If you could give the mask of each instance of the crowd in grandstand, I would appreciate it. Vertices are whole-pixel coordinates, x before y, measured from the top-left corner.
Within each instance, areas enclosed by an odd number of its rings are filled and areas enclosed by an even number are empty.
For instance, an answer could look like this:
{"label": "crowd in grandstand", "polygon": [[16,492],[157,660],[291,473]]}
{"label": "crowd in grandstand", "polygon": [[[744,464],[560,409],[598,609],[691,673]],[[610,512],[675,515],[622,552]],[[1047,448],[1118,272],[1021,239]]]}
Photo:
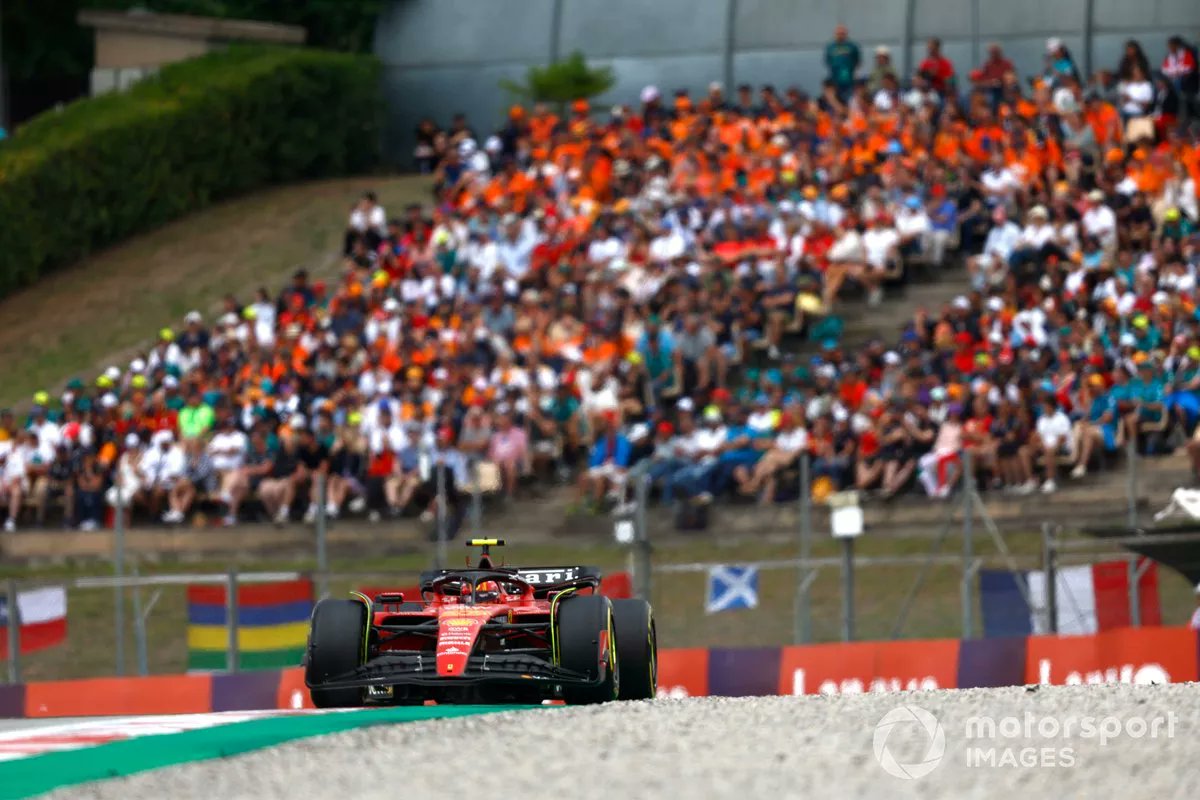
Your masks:
{"label": "crowd in grandstand", "polygon": [[[1084,77],[1062,41],[1047,41],[1044,71],[1024,80],[996,44],[979,67],[962,75],[933,39],[913,75],[900,76],[885,46],[866,59],[842,27],[824,54],[829,76],[815,96],[797,88],[710,85],[702,97],[645,86],[636,106],[513,106],[503,127],[481,138],[462,117],[443,130],[430,121],[417,130],[416,164],[434,178],[434,204],[389,214],[369,192],[349,212],[342,273],[326,283],[299,271],[283,289],[227,299],[215,319],[193,312],[129,364],[36,396],[28,419],[0,415],[0,485],[12,530],[25,504],[39,523],[61,497],[67,522],[93,530],[119,501],[171,524],[207,507],[228,525],[257,514],[281,522],[303,515],[434,513],[440,486],[459,515],[467,489],[485,485],[511,497],[533,482],[575,481],[580,507],[595,508],[622,492],[629,469],[642,462],[661,501],[702,503],[722,494],[768,503],[796,489],[790,475],[804,452],[820,492],[849,488],[889,497],[916,487],[942,498],[959,482],[966,451],[980,485],[1017,493],[1054,492],[1064,473],[1079,478],[1133,440],[1145,452],[1164,452],[1187,443],[1200,417],[1200,335],[1197,291],[1199,158],[1196,50],[1175,38],[1157,69],[1133,41],[1114,70]],[[910,323],[852,351],[842,347],[839,309],[852,289],[873,306],[917,269],[946,271],[962,264],[971,286],[943,309],[916,309]],[[797,340],[808,341],[819,354],[799,356]]]}

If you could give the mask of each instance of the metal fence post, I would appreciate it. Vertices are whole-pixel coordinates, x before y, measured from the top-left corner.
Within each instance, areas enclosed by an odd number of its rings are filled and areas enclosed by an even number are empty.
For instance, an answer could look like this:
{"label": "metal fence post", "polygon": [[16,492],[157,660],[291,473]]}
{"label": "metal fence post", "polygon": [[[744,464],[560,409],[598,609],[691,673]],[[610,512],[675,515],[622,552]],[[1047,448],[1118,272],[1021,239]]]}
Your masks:
{"label": "metal fence post", "polygon": [[6,592],[7,600],[7,635],[8,657],[8,683],[13,684],[19,684],[21,680],[20,651],[20,613],[19,609],[17,581],[11,577],[7,582]]}
{"label": "metal fence post", "polygon": [[843,607],[842,611],[843,623],[843,641],[853,641],[855,637],[854,579],[854,536],[842,537],[843,557],[842,572],[843,594]]}
{"label": "metal fence post", "polygon": [[470,510],[470,522],[473,535],[479,535],[482,522],[482,496],[480,460],[472,457],[471,466],[472,488]]}
{"label": "metal fence post", "polygon": [[1043,552],[1042,557],[1046,588],[1045,595],[1046,599],[1044,611],[1046,629],[1048,633],[1057,633],[1058,629],[1057,616],[1057,594],[1056,590],[1057,556],[1057,551],[1054,533],[1049,523],[1043,523],[1042,531],[1043,539]]}
{"label": "metal fence post", "polygon": [[799,468],[799,510],[800,516],[799,545],[800,565],[798,569],[794,616],[793,642],[797,644],[810,642],[812,638],[811,600],[810,593],[811,582],[808,562],[811,557],[812,531],[810,478],[810,457],[806,450],[801,454]]}
{"label": "metal fence post", "polygon": [[1142,574],[1139,563],[1142,559],[1137,556],[1131,556],[1127,561],[1128,593],[1130,620],[1131,627],[1141,627],[1140,601],[1140,578]]}
{"label": "metal fence post", "polygon": [[239,613],[237,568],[232,566],[227,570],[226,585],[226,615],[227,637],[226,668],[228,672],[238,672],[238,629],[239,625],[238,620]]}
{"label": "metal fence post", "polygon": [[635,539],[634,549],[635,555],[636,596],[648,602],[651,600],[652,585],[651,574],[651,546],[649,537],[646,511],[650,490],[650,476],[642,472],[635,480],[635,509],[634,513]]}
{"label": "metal fence post", "polygon": [[446,529],[447,513],[447,497],[445,477],[446,464],[442,453],[443,458],[434,460],[433,467],[435,471],[436,491],[436,538],[435,569],[444,569],[447,561],[447,533]]}
{"label": "metal fence post", "polygon": [[1138,486],[1137,463],[1138,458],[1136,436],[1131,436],[1127,443],[1126,459],[1127,463],[1127,524],[1131,533],[1138,527],[1138,517],[1137,498]]}
{"label": "metal fence post", "polygon": [[[142,601],[142,589],[140,585],[135,585],[132,591],[132,608],[133,616],[135,649],[138,674],[142,676],[148,675],[148,649],[145,622],[145,614]],[[140,571],[136,563],[132,569],[132,575],[135,579],[140,576]]]}
{"label": "metal fence post", "polygon": [[973,639],[973,609],[971,579],[971,565],[974,559],[973,546],[973,526],[975,491],[972,460],[970,450],[964,450],[962,458],[963,528],[963,543],[962,552],[963,564],[961,588],[962,624],[962,639]]}
{"label": "metal fence post", "polygon": [[[124,496],[119,478],[114,484],[115,495],[114,522],[114,571],[119,580],[125,578]],[[114,589],[114,613],[116,674],[123,677],[126,672],[125,647],[125,609],[124,586],[119,584]]]}
{"label": "metal fence post", "polygon": [[326,509],[328,485],[327,476],[323,472],[316,475],[316,494],[317,504],[315,524],[318,599],[323,599],[328,596],[327,515]]}

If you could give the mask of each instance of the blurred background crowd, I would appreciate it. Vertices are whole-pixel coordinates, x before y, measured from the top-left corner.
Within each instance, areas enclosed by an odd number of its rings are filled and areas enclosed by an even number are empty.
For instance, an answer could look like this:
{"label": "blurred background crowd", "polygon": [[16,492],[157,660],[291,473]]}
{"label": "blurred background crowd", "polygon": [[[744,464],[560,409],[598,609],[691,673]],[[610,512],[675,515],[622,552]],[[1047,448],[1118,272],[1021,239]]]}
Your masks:
{"label": "blurred background crowd", "polygon": [[[945,498],[970,470],[981,489],[1043,493],[1109,464],[1129,445],[1151,455],[1189,446],[1200,416],[1197,195],[1200,167],[1196,50],[1175,37],[1154,65],[1134,40],[1113,69],[1082,76],[1062,41],[1047,40],[1043,73],[1019,77],[998,44],[972,69],[948,61],[934,38],[913,74],[899,75],[885,46],[865,54],[840,27],[824,53],[829,75],[821,87],[711,86],[703,97],[646,86],[637,106],[513,106],[499,129],[478,134],[463,117],[417,130],[416,166],[433,177],[432,204],[386,210],[369,191],[349,211],[340,274],[322,281],[298,269],[289,285],[226,298],[219,314],[191,313],[128,363],[36,395],[29,415],[0,414],[0,490],[8,528],[59,520],[91,530],[108,522],[118,501],[142,519],[240,521],[434,513],[440,495],[455,526],[472,490],[519,501],[559,482],[575,485],[581,512],[625,500],[629,471],[641,464],[661,502],[700,505],[714,500],[769,503],[797,496],[797,460],[807,452],[815,495],[851,488],[887,499],[910,491]],[[843,347],[841,310],[850,297],[875,307],[918,274],[942,274],[965,275],[963,292],[942,308],[916,309],[903,330],[882,330],[865,346]]]}

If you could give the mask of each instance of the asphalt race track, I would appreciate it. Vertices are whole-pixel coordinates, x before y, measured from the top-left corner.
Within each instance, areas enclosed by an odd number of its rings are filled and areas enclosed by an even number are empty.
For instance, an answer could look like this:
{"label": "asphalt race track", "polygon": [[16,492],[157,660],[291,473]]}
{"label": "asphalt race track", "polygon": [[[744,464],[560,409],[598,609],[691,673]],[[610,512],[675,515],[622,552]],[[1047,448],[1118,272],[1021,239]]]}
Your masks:
{"label": "asphalt race track", "polygon": [[1145,798],[1196,797],[1200,789],[1200,688],[1195,684],[1135,687],[1126,685],[987,689],[823,697],[699,698],[572,708],[546,708],[360,729],[299,741],[227,759],[170,767],[119,779],[61,790],[50,797],[113,800],[175,798],[272,799],[437,797],[726,798],[772,797],[929,798]]}

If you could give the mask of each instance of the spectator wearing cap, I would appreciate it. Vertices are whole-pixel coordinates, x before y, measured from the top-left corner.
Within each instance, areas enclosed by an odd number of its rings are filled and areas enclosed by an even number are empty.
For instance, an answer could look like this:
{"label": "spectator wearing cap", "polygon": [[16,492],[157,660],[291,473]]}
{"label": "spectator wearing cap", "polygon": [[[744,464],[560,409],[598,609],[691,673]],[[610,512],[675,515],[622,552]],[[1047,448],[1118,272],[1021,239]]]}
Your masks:
{"label": "spectator wearing cap", "polygon": [[892,62],[890,48],[885,45],[878,45],[874,51],[874,63],[866,82],[868,90],[873,96],[888,87],[899,83],[899,76]]}
{"label": "spectator wearing cap", "polygon": [[1060,38],[1052,37],[1046,40],[1045,46],[1044,67],[1041,78],[1049,87],[1057,87],[1072,79],[1076,84],[1081,83],[1079,71],[1069,50]]}
{"label": "spectator wearing cap", "polygon": [[913,194],[907,196],[895,213],[894,226],[899,238],[897,245],[900,255],[905,258],[914,258],[922,256],[926,249],[925,245],[932,235],[932,224],[923,202],[919,196]]}
{"label": "spectator wearing cap", "polygon": [[992,226],[989,230],[981,254],[967,259],[967,268],[973,289],[980,290],[988,286],[1002,284],[1007,276],[1009,259],[1017,247],[1021,237],[1021,229],[1009,219],[1004,206],[997,206],[992,212]]}
{"label": "spectator wearing cap", "polygon": [[964,445],[963,407],[957,403],[952,403],[947,406],[945,419],[941,421],[930,451],[921,456],[917,461],[918,477],[930,497],[941,499],[948,497],[955,485],[962,470],[961,455]]}
{"label": "spectator wearing cap", "polygon": [[166,510],[161,512],[162,521],[172,524],[182,522],[185,517],[184,509],[180,510],[172,500],[172,493],[179,481],[185,477],[187,463],[183,449],[176,445],[174,433],[170,431],[158,431],[153,436],[149,447],[141,455],[137,467],[143,502],[147,505],[152,517],[158,518],[163,505],[167,505]]}
{"label": "spectator wearing cap", "polygon": [[828,71],[828,79],[836,91],[839,98],[843,101],[848,99],[854,87],[861,58],[859,46],[849,38],[847,26],[838,24],[835,28],[833,40],[826,46],[824,56],[825,65]]}
{"label": "spectator wearing cap", "polygon": [[652,485],[661,486],[662,492],[662,502],[670,504],[673,499],[673,478],[676,473],[687,466],[688,462],[684,455],[686,447],[685,443],[692,430],[692,422],[689,414],[681,417],[679,435],[671,422],[664,420],[656,424],[654,429],[653,448],[649,456],[648,477]]}
{"label": "spectator wearing cap", "polygon": [[672,492],[677,493],[682,497],[704,503],[712,501],[711,480],[718,467],[719,458],[729,440],[728,430],[723,423],[722,412],[716,405],[709,405],[702,411],[700,427],[692,434],[690,448],[691,465],[675,473],[672,479]]}

